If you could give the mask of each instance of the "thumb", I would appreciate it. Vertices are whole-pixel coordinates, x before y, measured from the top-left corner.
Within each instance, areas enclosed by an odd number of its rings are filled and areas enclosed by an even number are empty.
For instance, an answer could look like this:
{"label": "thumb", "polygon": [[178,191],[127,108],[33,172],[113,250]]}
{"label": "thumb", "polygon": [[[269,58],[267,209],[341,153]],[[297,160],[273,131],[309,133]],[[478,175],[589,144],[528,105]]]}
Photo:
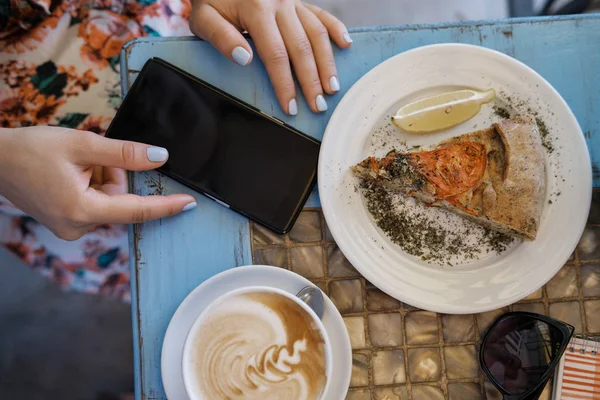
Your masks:
{"label": "thumb", "polygon": [[93,133],[83,133],[88,136],[79,139],[79,145],[75,147],[77,152],[74,156],[76,163],[87,166],[99,166],[119,168],[131,171],[138,171],[154,169],[160,167],[167,161],[169,154],[167,149],[140,143],[106,138]]}
{"label": "thumb", "polygon": [[190,20],[190,30],[197,36],[209,42],[221,53],[233,61],[242,66],[246,66],[251,62],[253,54],[252,50],[250,46],[239,30],[228,21],[214,8],[206,3],[193,8]]}
{"label": "thumb", "polygon": [[182,194],[177,194],[165,196],[156,195],[152,196],[139,196],[131,194],[120,194],[111,196],[91,196],[93,205],[91,219],[93,223],[100,224],[104,223],[117,224],[121,224],[140,223],[156,219],[163,218],[175,215],[183,211],[187,211],[195,208],[197,204],[193,196]]}

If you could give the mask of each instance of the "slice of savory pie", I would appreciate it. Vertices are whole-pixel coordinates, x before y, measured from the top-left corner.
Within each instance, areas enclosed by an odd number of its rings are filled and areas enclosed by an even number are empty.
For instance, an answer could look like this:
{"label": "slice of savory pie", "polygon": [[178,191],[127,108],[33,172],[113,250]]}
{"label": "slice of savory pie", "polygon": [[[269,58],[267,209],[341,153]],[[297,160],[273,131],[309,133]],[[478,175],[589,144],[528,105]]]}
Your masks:
{"label": "slice of savory pie", "polygon": [[487,129],[465,134],[439,143],[431,148],[403,153],[392,151],[384,158],[369,157],[352,168],[355,175],[363,179],[415,198],[429,205],[442,207],[459,214],[487,228],[527,240],[535,240],[544,203],[546,185],[544,153],[537,125],[528,115],[502,121]]}

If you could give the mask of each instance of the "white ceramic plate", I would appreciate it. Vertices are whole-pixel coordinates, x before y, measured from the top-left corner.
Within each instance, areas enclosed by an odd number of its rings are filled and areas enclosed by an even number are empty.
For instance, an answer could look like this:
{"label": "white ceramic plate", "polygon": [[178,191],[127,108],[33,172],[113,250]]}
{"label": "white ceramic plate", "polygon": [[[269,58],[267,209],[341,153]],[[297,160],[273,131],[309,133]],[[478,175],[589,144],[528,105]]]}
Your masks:
{"label": "white ceramic plate", "polygon": [[[446,313],[472,313],[492,310],[515,302],[537,290],[556,274],[574,250],[583,231],[590,207],[592,183],[590,158],[581,129],[566,103],[551,85],[526,65],[504,54],[481,47],[459,44],[441,44],[418,48],[398,55],[380,64],[364,76],[348,91],[334,112],[325,133],[320,155],[318,180],[321,203],[331,233],[347,258],[369,281],[391,296],[419,308]],[[382,156],[394,146],[428,145],[472,130],[485,128],[502,118],[494,115],[493,105],[503,107],[514,113],[531,108],[550,129],[549,140],[555,151],[546,156],[547,186],[546,200],[537,238],[534,242],[517,243],[501,254],[492,253],[473,260],[462,260],[450,267],[430,264],[408,254],[390,240],[375,224],[366,208],[362,193],[356,190],[357,179],[351,175],[349,167],[371,155]],[[494,104],[484,106],[479,114],[471,120],[445,132],[428,135],[412,135],[385,128],[390,116],[402,105],[419,98],[463,87],[482,89],[493,88],[498,94]],[[431,207],[427,212],[437,213],[442,219],[447,212]]]}
{"label": "white ceramic plate", "polygon": [[[189,400],[185,389],[182,372],[182,354],[186,337],[195,320],[205,308],[209,304],[225,292],[248,286],[271,286],[295,294],[305,286],[312,285],[310,281],[296,274],[282,268],[267,266],[246,266],[231,269],[216,275],[202,283],[188,295],[178,308],[168,326],[163,343],[161,358],[161,371],[164,389],[168,399],[183,400]],[[331,300],[325,295],[325,308],[322,321],[331,341],[333,358],[333,372],[331,378],[332,383],[327,400],[344,400],[350,382],[352,363],[352,353],[349,336],[342,317]],[[333,388],[340,388],[337,392]]]}

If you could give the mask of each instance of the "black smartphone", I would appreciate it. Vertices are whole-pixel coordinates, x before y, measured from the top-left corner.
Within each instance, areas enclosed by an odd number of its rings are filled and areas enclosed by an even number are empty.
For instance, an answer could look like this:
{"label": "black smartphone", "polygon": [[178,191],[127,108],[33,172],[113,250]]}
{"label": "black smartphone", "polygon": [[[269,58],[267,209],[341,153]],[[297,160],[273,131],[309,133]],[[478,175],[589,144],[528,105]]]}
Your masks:
{"label": "black smartphone", "polygon": [[145,64],[123,101],[107,131],[106,137],[145,143],[166,148],[169,152],[169,160],[159,171],[227,207],[278,233],[286,233],[291,229],[315,183],[320,142],[287,125],[281,121],[158,58],[152,58]]}

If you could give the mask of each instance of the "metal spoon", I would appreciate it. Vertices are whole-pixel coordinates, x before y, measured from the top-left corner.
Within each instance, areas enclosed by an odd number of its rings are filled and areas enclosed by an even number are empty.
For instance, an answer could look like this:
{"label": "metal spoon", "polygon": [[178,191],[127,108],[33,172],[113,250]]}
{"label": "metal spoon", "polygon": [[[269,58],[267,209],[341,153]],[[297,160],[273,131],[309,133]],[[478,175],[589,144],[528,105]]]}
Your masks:
{"label": "metal spoon", "polygon": [[324,313],[324,302],[323,295],[320,289],[312,286],[306,286],[298,292],[296,296],[310,307],[321,320]]}

